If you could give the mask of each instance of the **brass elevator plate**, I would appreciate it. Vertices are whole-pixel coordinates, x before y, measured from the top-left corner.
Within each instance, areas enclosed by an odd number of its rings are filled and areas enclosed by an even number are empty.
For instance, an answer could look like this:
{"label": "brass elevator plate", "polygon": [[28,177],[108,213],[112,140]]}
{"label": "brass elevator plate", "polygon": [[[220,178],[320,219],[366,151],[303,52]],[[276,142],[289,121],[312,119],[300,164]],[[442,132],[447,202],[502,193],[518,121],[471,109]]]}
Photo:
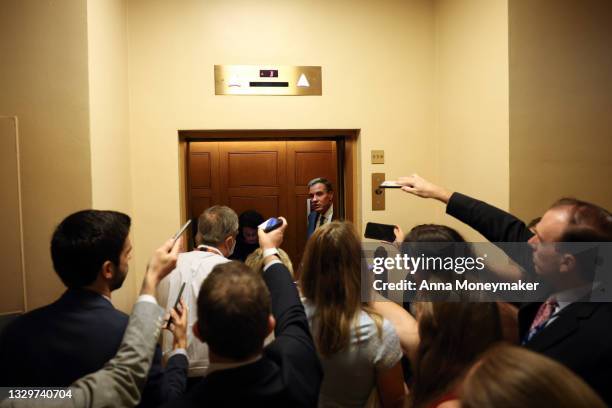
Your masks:
{"label": "brass elevator plate", "polygon": [[215,95],[268,95],[291,96],[322,95],[322,77],[320,66],[300,66],[246,65],[214,65],[215,83]]}
{"label": "brass elevator plate", "polygon": [[385,173],[372,173],[371,176],[372,182],[371,186],[372,192],[372,211],[378,211],[385,210],[385,189],[379,187],[385,180]]}

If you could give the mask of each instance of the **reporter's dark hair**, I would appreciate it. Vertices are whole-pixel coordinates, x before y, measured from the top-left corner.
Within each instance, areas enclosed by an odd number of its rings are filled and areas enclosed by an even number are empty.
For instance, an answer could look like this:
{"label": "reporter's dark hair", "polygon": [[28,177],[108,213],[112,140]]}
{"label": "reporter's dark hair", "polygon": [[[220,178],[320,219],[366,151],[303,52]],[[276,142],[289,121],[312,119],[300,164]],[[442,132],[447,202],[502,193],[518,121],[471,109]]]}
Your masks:
{"label": "reporter's dark hair", "polygon": [[271,312],[271,303],[269,291],[261,275],[241,262],[233,261],[215,266],[210,274],[204,281],[200,289],[197,302],[198,322],[198,328],[203,339],[208,345],[211,351],[223,357],[241,360],[253,356],[262,350],[264,341],[268,333],[268,318]]}
{"label": "reporter's dark hair", "polygon": [[416,302],[419,337],[420,341],[416,351],[413,384],[411,388],[410,399],[414,408],[430,406],[438,399],[455,390],[462,376],[484,351],[498,342],[503,340],[500,314],[497,303],[447,302]]}
{"label": "reporter's dark hair", "polygon": [[424,242],[428,243],[439,242],[448,242],[465,243],[466,241],[462,235],[454,229],[445,225],[435,224],[421,224],[412,228],[405,238],[403,242]]}
{"label": "reporter's dark hair", "polygon": [[84,210],[72,214],[65,218],[54,231],[51,243],[51,253],[54,269],[64,284],[70,288],[87,286],[95,280],[104,262],[109,261],[118,266],[120,255],[123,249],[132,222],[128,215],[114,211]]}
{"label": "reporter's dark hair", "polygon": [[254,210],[247,210],[240,214],[238,218],[239,222],[239,228],[241,233],[244,227],[248,227],[250,228],[257,229],[259,225],[265,221],[264,217],[258,212]]}
{"label": "reporter's dark hair", "polygon": [[[445,225],[435,224],[421,224],[412,228],[406,236],[401,247],[401,252],[410,256],[416,256],[420,255],[438,259],[463,257],[468,258],[475,258],[473,248],[458,231]],[[454,282],[458,280],[474,280],[475,274],[458,274],[453,270],[437,269],[431,269],[421,268],[409,275],[413,277],[428,276],[428,282],[452,282],[454,287]],[[458,296],[467,302],[474,294],[467,291],[438,291],[432,292],[428,291],[417,293],[417,300],[448,300]],[[455,245],[443,245],[447,243],[455,243]],[[425,297],[421,298],[424,293]]]}

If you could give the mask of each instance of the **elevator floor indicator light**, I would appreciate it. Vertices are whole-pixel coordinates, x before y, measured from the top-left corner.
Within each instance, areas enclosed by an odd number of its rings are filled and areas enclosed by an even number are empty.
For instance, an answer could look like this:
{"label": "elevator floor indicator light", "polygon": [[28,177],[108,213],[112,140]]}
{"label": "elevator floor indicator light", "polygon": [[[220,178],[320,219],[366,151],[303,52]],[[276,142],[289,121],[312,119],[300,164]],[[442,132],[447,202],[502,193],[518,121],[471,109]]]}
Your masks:
{"label": "elevator floor indicator light", "polygon": [[264,65],[214,65],[215,95],[274,96],[322,96],[322,71],[321,66],[296,66],[268,64]]}
{"label": "elevator floor indicator light", "polygon": [[297,86],[300,87],[310,87],[310,85],[305,75],[305,74],[302,73],[297,83]]}

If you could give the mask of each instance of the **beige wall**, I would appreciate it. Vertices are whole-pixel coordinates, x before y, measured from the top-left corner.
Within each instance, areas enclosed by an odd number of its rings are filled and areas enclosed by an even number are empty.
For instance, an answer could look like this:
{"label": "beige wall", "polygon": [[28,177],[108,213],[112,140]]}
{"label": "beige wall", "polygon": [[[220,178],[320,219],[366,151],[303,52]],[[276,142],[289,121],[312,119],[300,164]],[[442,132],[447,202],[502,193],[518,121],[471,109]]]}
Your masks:
{"label": "beige wall", "polygon": [[610,44],[612,37],[612,2],[605,0],[586,0],[582,1],[564,0],[512,0],[510,4],[510,125],[511,133],[510,156],[510,173],[511,209],[526,221],[541,215],[553,201],[562,196],[572,196],[596,202],[608,209],[612,208],[612,161],[609,156],[612,149],[612,55]]}
{"label": "beige wall", "polygon": [[[610,5],[608,1],[498,0],[327,1],[289,2],[278,0],[251,1],[79,0],[56,2],[5,0],[0,18],[0,55],[11,62],[0,64],[0,115],[19,116],[22,153],[23,202],[27,292],[31,308],[50,302],[63,290],[51,268],[48,246],[53,227],[70,212],[86,207],[111,208],[131,213],[135,258],[126,287],[114,297],[117,305],[126,310],[134,296],[150,252],[179,227],[179,196],[178,129],[359,129],[360,191],[358,196],[361,220],[401,224],[406,230],[418,223],[437,221],[456,226],[470,239],[480,239],[477,234],[443,215],[443,206],[395,191],[387,192],[387,211],[371,212],[370,172],[385,172],[389,179],[416,172],[452,189],[475,195],[527,218],[540,214],[550,201],[562,194],[573,194],[611,207],[612,194],[606,176],[612,175],[609,148],[612,60],[608,50]],[[213,68],[214,64],[271,64],[323,66],[323,97],[231,97],[214,95]],[[387,165],[369,165],[370,149],[385,149]]]}
{"label": "beige wall", "polygon": [[[127,0],[87,0],[87,9],[90,129],[92,193],[92,208],[119,211],[132,215],[130,148],[128,124],[127,42]],[[115,306],[125,311],[130,310],[138,288],[136,273],[129,273],[121,289],[113,292],[112,299]],[[133,261],[130,265],[130,271],[135,270]]]}
{"label": "beige wall", "polygon": [[25,301],[24,282],[22,228],[21,205],[20,199],[18,125],[16,117],[0,117],[0,187],[0,229],[3,233],[0,237],[0,259],[2,259],[2,282],[0,286],[0,315],[6,313],[23,312],[26,306]]}
{"label": "beige wall", "polygon": [[[21,163],[22,177],[26,279],[28,308],[34,308],[53,301],[64,289],[53,271],[49,251],[50,237],[55,226],[69,213],[91,205],[91,177],[88,112],[87,34],[85,2],[79,1],[4,0],[0,18],[0,115],[18,116],[21,144]],[[2,275],[3,282],[8,277]]]}
{"label": "beige wall", "polygon": [[[399,223],[406,226],[433,219],[435,207],[422,201],[411,199],[397,191],[387,193],[387,212],[371,212],[370,172],[385,172],[390,179],[417,169],[426,174],[434,172],[433,103],[433,7],[429,0],[368,2],[362,1],[323,1],[297,2],[275,1],[167,1],[135,0],[128,3],[130,122],[136,257],[136,268],[140,274],[151,250],[179,227],[179,185],[177,131],[181,129],[314,129],[347,128],[360,129],[361,197],[362,220]],[[323,97],[243,97],[214,95],[213,65],[218,64],[322,65],[323,69]],[[385,149],[387,165],[369,165],[370,149]]]}
{"label": "beige wall", "polygon": [[[508,65],[508,0],[436,0],[435,5],[435,26],[436,66],[435,89],[437,112],[435,121],[437,141],[436,156],[438,171],[436,181],[450,189],[480,198],[507,210],[509,204],[509,193],[508,176],[509,172]],[[445,207],[438,205],[439,222],[455,227],[469,240],[479,241],[485,239],[477,233],[449,216],[442,216]]]}

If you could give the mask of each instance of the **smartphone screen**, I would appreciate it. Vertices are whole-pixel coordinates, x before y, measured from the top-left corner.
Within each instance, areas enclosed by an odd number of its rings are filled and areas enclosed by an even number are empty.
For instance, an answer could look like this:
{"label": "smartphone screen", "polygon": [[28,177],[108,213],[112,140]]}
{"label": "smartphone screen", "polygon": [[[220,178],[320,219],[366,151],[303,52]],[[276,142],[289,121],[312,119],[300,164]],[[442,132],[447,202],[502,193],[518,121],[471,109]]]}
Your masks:
{"label": "smartphone screen", "polygon": [[270,218],[258,226],[259,228],[264,230],[265,234],[276,229],[282,226],[283,222],[281,219],[277,218]]}
{"label": "smartphone screen", "polygon": [[388,242],[395,242],[395,235],[394,231],[395,227],[394,225],[383,224],[368,222],[366,226],[364,237],[367,238],[385,241]]}

